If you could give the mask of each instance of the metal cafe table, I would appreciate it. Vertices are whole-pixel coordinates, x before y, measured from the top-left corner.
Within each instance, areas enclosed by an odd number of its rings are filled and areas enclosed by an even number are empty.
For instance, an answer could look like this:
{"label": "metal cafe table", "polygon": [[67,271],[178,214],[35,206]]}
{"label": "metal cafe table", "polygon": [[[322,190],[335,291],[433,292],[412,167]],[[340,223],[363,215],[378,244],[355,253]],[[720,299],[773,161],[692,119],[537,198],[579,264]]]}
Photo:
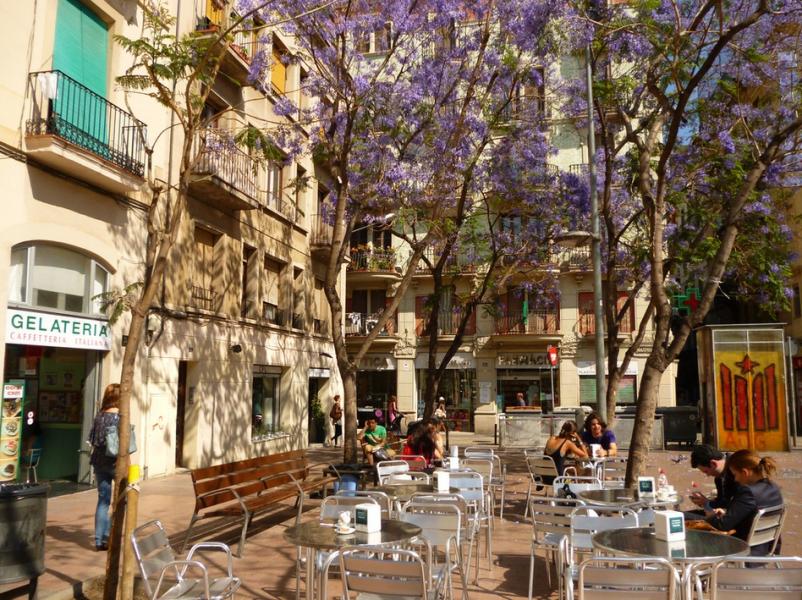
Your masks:
{"label": "metal cafe table", "polygon": [[[387,494],[393,502],[395,511],[400,513],[400,507],[402,503],[409,501],[414,494],[419,493],[437,493],[437,485],[435,484],[420,482],[411,482],[409,483],[391,484],[374,487],[375,490]],[[460,488],[449,487],[449,493],[460,493]]]}
{"label": "metal cafe table", "polygon": [[316,573],[318,551],[327,551],[334,554],[327,557],[328,562],[333,560],[340,548],[364,545],[376,546],[374,545],[398,544],[410,541],[421,533],[421,528],[415,525],[395,520],[382,520],[381,531],[370,533],[358,531],[345,535],[337,534],[333,523],[324,523],[313,521],[303,523],[287,528],[283,533],[285,541],[298,547],[306,549],[306,596],[308,600],[315,600],[315,589],[322,590],[322,569]]}
{"label": "metal cafe table", "polygon": [[691,569],[696,563],[714,563],[722,559],[749,555],[749,546],[745,541],[722,533],[686,529],[684,541],[668,542],[656,539],[653,528],[648,527],[609,530],[597,533],[592,536],[592,543],[594,548],[608,554],[635,557],[664,558],[681,566],[686,598],[691,598]]}
{"label": "metal cafe table", "polygon": [[647,506],[654,508],[666,506],[674,507],[680,504],[684,498],[680,495],[676,495],[663,499],[656,496],[642,496],[636,488],[603,488],[605,489],[578,491],[577,497],[591,505],[599,506],[622,507]]}

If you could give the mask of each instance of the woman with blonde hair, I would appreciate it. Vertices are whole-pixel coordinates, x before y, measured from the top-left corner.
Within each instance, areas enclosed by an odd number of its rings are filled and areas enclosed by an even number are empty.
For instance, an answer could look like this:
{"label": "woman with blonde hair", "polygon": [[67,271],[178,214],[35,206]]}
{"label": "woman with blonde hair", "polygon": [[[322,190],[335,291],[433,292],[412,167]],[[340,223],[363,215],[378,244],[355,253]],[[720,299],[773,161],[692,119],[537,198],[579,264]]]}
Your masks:
{"label": "woman with blonde hair", "polygon": [[[752,450],[739,450],[729,456],[726,467],[732,474],[737,484],[736,491],[725,509],[717,508],[708,513],[708,522],[717,529],[724,531],[734,531],[735,537],[746,540],[754,518],[758,509],[771,507],[784,504],[779,487],[770,478],[776,471],[776,462],[771,457],[761,457]],[[766,556],[771,548],[772,541],[751,548],[751,556]]]}
{"label": "woman with blonde hair", "polygon": [[94,470],[98,491],[98,500],[95,516],[95,551],[107,550],[110,525],[109,513],[116,462],[116,456],[108,456],[106,449],[106,432],[109,427],[119,427],[119,407],[120,385],[115,383],[107,386],[104,392],[100,410],[95,417],[89,436],[89,441],[92,447],[90,462]]}

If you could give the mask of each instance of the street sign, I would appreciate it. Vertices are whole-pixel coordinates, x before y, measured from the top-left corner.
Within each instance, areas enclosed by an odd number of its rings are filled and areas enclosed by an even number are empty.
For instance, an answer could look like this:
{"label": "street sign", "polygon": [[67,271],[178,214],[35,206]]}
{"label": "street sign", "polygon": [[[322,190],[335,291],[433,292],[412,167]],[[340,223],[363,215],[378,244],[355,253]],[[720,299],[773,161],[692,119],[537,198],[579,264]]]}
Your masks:
{"label": "street sign", "polygon": [[553,367],[557,365],[558,359],[558,350],[556,346],[550,345],[547,348],[547,357],[551,366]]}

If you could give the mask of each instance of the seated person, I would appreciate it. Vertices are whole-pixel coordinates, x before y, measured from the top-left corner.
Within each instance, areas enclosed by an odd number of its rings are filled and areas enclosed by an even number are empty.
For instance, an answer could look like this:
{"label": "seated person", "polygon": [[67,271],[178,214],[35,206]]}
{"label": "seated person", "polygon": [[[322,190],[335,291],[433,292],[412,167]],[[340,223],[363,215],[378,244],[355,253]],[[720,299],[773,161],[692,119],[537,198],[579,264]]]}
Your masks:
{"label": "seated person", "polygon": [[[726,508],[715,508],[707,514],[707,522],[717,529],[723,531],[734,531],[734,536],[746,540],[757,510],[783,504],[783,498],[779,488],[769,477],[776,471],[776,462],[770,457],[761,457],[751,450],[740,450],[730,455],[726,465],[738,485]],[[766,556],[771,548],[772,541],[751,548],[751,556]]]}
{"label": "seated person", "polygon": [[431,420],[426,422],[421,426],[416,428],[415,432],[408,441],[403,450],[403,455],[411,455],[422,456],[426,459],[427,467],[432,467],[435,460],[442,460],[443,455],[439,440],[439,435],[436,429],[436,425]]}
{"label": "seated person", "polygon": [[[544,455],[551,457],[554,461],[558,475],[563,475],[565,466],[564,461],[568,454],[576,458],[586,458],[588,455],[582,445],[575,422],[571,420],[564,422],[558,435],[549,437],[544,447]],[[548,485],[553,484],[554,476],[542,476],[544,483]]]}
{"label": "seated person", "polygon": [[701,492],[696,491],[692,492],[689,498],[700,509],[685,511],[686,519],[702,519],[706,513],[712,512],[716,508],[725,508],[734,494],[738,486],[726,465],[727,455],[711,446],[706,444],[695,446],[691,454],[691,466],[709,477],[713,477],[717,493],[716,497],[711,499]]}
{"label": "seated person", "polygon": [[596,456],[616,456],[617,452],[616,438],[612,430],[608,429],[606,424],[597,413],[593,412],[586,418],[581,436],[582,442],[588,447],[592,444],[600,444],[601,448]]}
{"label": "seated person", "polygon": [[[372,466],[375,462],[374,453],[380,450],[379,454],[386,454],[389,459],[393,453],[391,449],[387,447],[387,432],[384,426],[378,425],[375,418],[368,418],[365,422],[365,426],[359,437],[359,440],[366,460]],[[379,460],[386,459],[380,456]]]}

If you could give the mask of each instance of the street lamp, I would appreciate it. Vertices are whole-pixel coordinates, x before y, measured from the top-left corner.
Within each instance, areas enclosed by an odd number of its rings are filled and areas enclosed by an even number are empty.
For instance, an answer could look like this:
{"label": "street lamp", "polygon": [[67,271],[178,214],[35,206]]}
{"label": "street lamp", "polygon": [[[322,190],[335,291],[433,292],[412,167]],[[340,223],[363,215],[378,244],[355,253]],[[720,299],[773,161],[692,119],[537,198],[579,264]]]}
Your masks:
{"label": "street lamp", "polygon": [[[597,232],[577,231],[570,231],[554,237],[554,243],[566,248],[584,247],[591,244],[592,252],[595,335],[595,362],[596,384],[596,396],[597,410],[603,419],[606,419],[606,396],[605,391],[606,383],[605,376],[604,345],[604,333],[600,245],[600,237]],[[596,207],[596,215],[595,224],[598,229],[598,208]]]}

